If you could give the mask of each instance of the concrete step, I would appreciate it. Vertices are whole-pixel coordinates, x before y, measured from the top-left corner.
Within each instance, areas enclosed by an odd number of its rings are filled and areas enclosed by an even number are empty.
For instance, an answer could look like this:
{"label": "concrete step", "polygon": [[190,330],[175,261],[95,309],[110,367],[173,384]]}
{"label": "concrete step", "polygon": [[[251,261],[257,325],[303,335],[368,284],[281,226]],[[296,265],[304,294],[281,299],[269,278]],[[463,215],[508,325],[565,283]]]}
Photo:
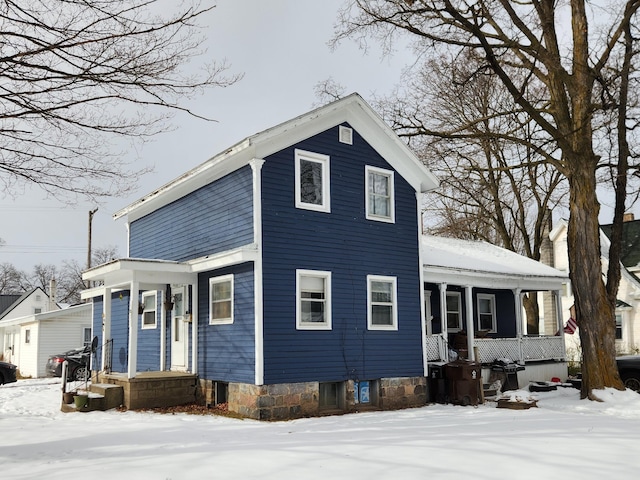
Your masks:
{"label": "concrete step", "polygon": [[101,410],[103,411],[119,407],[123,405],[124,397],[124,391],[122,386],[111,384],[101,384],[91,384],[89,388],[89,404],[90,408],[95,405],[94,410]]}

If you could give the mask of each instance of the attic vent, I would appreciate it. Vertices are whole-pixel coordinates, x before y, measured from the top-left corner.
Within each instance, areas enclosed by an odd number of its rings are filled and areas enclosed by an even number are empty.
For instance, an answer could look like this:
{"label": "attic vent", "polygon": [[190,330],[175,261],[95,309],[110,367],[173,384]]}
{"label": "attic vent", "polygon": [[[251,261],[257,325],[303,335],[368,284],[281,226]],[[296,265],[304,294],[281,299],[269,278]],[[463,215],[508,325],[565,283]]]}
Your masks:
{"label": "attic vent", "polygon": [[350,127],[340,126],[339,129],[339,142],[351,145],[353,144],[353,131]]}

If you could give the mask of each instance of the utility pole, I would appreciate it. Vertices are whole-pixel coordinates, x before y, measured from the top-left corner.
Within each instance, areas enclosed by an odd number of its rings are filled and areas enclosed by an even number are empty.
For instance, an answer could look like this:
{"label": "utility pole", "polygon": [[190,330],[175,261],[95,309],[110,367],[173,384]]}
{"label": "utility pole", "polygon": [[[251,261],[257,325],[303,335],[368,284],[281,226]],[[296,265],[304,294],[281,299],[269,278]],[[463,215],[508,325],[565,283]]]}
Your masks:
{"label": "utility pole", "polygon": [[89,210],[88,229],[88,241],[87,264],[87,269],[91,269],[92,257],[92,222],[94,214],[98,211],[98,206],[93,210]]}

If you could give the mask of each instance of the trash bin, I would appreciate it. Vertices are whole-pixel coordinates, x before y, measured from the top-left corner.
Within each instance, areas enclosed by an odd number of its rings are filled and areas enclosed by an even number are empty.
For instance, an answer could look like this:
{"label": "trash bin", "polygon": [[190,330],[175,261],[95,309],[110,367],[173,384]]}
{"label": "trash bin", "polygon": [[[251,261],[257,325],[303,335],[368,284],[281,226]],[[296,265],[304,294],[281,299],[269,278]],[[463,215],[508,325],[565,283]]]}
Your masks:
{"label": "trash bin", "polygon": [[460,359],[444,365],[444,371],[446,379],[448,394],[448,398],[451,403],[463,405],[478,405],[482,386],[481,367],[478,363]]}
{"label": "trash bin", "polygon": [[428,367],[429,369],[428,389],[429,401],[439,403],[446,403],[447,399],[447,392],[445,375],[444,370],[444,364],[432,364],[430,363]]}

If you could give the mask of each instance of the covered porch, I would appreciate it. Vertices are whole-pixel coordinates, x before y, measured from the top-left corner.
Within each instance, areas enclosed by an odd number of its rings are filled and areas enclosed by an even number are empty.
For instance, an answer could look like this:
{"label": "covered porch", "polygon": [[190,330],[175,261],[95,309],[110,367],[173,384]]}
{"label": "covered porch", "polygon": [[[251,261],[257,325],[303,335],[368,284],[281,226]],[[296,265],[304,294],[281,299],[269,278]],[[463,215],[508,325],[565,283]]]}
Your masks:
{"label": "covered porch", "polygon": [[[429,236],[423,238],[423,266],[426,322],[424,343],[426,363],[448,362],[453,351],[486,366],[498,359],[508,359],[520,365],[542,362],[565,362],[564,335],[557,335],[563,328],[561,292],[568,279],[564,273],[541,263],[487,243]],[[539,307],[538,330],[531,335],[528,330],[523,300],[525,294]]]}

